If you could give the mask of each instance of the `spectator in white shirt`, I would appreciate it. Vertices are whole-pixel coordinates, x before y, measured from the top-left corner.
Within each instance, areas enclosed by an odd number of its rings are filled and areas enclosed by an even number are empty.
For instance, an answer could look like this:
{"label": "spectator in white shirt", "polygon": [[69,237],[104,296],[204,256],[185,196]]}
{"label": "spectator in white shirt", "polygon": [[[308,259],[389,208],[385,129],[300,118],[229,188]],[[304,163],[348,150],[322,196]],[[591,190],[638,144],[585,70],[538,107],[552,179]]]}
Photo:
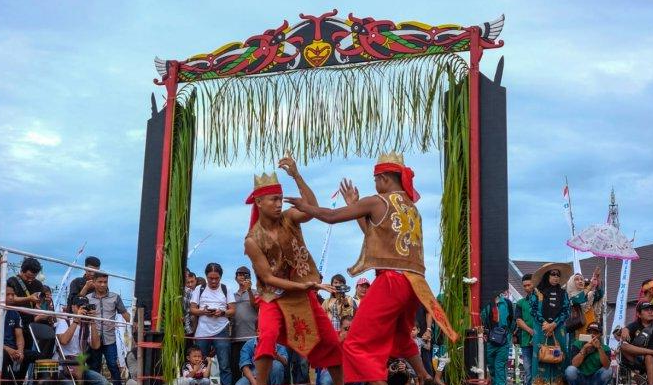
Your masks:
{"label": "spectator in white shirt", "polygon": [[[97,325],[94,321],[72,318],[58,318],[55,326],[57,337],[61,345],[61,349],[66,360],[77,361],[78,357],[87,351],[88,346],[94,349],[98,349],[101,344],[100,336]],[[64,375],[70,378],[71,375],[76,381],[82,381],[86,384],[95,385],[101,385],[108,384],[108,381],[100,374],[89,369],[81,371],[78,365],[65,366]],[[88,309],[89,300],[85,297],[77,297],[72,300],[71,309],[74,314],[81,315],[96,316],[96,312]]]}
{"label": "spectator in white shirt", "polygon": [[191,301],[191,314],[198,317],[197,327],[195,331],[195,337],[198,338],[197,343],[205,357],[209,354],[212,346],[214,348],[220,371],[220,385],[232,385],[232,377],[230,361],[231,348],[229,332],[229,322],[228,317],[233,317],[235,313],[235,301],[233,293],[220,281],[223,274],[223,268],[218,263],[209,263],[205,269],[207,285],[205,288],[198,286],[193,293]]}

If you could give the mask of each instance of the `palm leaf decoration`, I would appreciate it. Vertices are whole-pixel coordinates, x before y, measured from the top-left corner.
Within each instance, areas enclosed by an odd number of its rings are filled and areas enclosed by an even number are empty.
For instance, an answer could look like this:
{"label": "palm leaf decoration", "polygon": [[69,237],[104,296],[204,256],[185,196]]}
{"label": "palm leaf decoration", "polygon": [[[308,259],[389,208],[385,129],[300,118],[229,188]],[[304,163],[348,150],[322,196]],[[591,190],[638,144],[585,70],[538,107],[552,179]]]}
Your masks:
{"label": "palm leaf decoration", "polygon": [[175,118],[173,134],[173,145],[170,184],[166,222],[166,232],[165,255],[163,277],[163,294],[161,303],[162,325],[165,331],[162,344],[162,360],[163,376],[168,384],[178,376],[180,366],[184,356],[184,333],[182,301],[185,259],[188,247],[192,169],[194,157],[195,133],[194,126],[196,120],[192,106],[196,99],[193,94],[182,104],[177,104],[175,110]]}
{"label": "palm leaf decoration", "polygon": [[[460,335],[469,324],[469,314],[465,310],[469,294],[462,282],[462,277],[468,275],[468,155],[469,122],[468,67],[464,60],[455,54],[438,54],[353,65],[283,72],[270,75],[240,76],[185,84],[178,94],[173,137],[173,153],[168,213],[162,311],[165,330],[162,365],[165,379],[169,383],[176,377],[183,354],[183,333],[181,302],[184,257],[187,249],[192,168],[196,134],[203,139],[199,151],[204,162],[227,166],[244,157],[258,164],[271,163],[289,149],[302,163],[321,158],[357,156],[374,157],[384,151],[425,152],[439,147],[442,151],[443,184],[441,233],[442,239],[442,282],[446,294],[443,306],[451,320],[463,320],[452,324]],[[452,361],[448,371],[451,383],[464,383],[465,372],[460,344],[447,347]]]}

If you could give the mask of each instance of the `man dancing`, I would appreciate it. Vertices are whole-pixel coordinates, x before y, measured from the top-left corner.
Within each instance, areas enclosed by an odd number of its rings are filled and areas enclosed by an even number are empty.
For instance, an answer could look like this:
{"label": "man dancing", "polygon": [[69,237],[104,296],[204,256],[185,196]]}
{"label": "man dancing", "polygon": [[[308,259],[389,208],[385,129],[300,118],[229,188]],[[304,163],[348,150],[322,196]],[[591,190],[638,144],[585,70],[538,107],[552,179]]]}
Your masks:
{"label": "man dancing", "polygon": [[[245,202],[253,205],[249,232],[245,240],[245,252],[250,258],[257,277],[259,312],[259,330],[259,339],[254,358],[258,384],[266,384],[275,354],[275,346],[277,342],[290,347],[307,358],[313,366],[328,368],[335,385],[343,385],[342,358],[338,337],[328,318],[318,303],[315,291],[319,289],[334,291],[331,286],[321,284],[316,266],[304,243],[300,224],[313,218],[293,208],[282,212],[282,189],[274,173],[269,176],[264,173],[261,177],[255,176],[254,190]],[[299,173],[294,160],[287,156],[279,161],[279,167],[284,169],[295,181],[303,199],[317,206],[316,198]]]}
{"label": "man dancing", "polygon": [[369,382],[373,384],[385,384],[387,377],[386,363],[389,357],[403,357],[407,359],[424,384],[432,383],[432,378],[425,370],[416,344],[410,336],[419,302],[422,302],[447,336],[453,340],[457,338],[424,278],[424,262],[421,217],[414,203],[420,198],[413,186],[413,171],[404,165],[403,156],[393,153],[381,155],[374,171],[374,178],[377,195],[358,199],[358,190],[348,181],[343,181],[340,188],[348,206],[333,210],[319,207],[312,201],[305,198],[285,198],[298,210],[327,223],[336,223],[357,219],[365,235],[359,259],[348,271],[353,277],[374,268],[377,276],[361,304],[343,346],[343,368],[346,382]]}

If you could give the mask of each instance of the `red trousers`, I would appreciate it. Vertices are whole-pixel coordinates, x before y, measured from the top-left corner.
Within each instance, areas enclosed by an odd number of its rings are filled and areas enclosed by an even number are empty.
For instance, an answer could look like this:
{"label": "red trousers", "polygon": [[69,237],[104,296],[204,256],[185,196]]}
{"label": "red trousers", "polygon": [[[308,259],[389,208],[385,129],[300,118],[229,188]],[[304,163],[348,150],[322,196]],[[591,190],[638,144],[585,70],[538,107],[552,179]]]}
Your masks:
{"label": "red trousers", "polygon": [[415,323],[416,312],[419,306],[419,301],[406,277],[397,271],[381,270],[361,302],[343,345],[343,366],[345,383],[354,382],[387,381],[387,362],[390,357],[398,357],[409,358],[418,354],[418,348],[415,342],[411,337],[411,331]]}
{"label": "red trousers", "polygon": [[[338,336],[324,311],[318,301],[314,291],[309,291],[308,296],[320,337],[320,341],[307,356],[308,361],[312,366],[326,368],[333,366],[337,366],[342,364],[342,353],[339,341]],[[259,305],[258,324],[259,322],[259,335],[258,342],[255,353],[255,361],[262,357],[273,357],[276,343],[287,346],[287,333],[283,314],[276,301],[268,302],[258,301]]]}

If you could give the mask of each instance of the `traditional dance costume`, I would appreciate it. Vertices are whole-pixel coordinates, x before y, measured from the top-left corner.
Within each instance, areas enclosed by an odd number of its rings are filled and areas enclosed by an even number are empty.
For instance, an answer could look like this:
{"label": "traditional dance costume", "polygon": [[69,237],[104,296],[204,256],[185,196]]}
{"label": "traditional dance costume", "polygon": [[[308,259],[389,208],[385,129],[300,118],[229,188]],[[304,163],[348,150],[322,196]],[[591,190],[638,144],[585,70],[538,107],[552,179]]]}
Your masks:
{"label": "traditional dance costume", "polygon": [[350,275],[355,276],[372,269],[376,270],[377,276],[360,305],[343,346],[343,363],[345,382],[385,381],[387,377],[387,361],[389,357],[401,357],[408,358],[419,354],[417,345],[410,335],[420,301],[425,306],[443,331],[451,340],[458,338],[424,278],[424,262],[421,217],[414,203],[419,197],[412,185],[413,171],[403,165],[403,156],[392,153],[382,156],[375,168],[375,175],[387,172],[400,172],[403,191],[395,191],[376,195],[387,207],[384,217],[378,223],[368,222],[361,253],[357,262],[348,271]]}
{"label": "traditional dance costume", "polygon": [[[266,284],[258,276],[257,283],[259,311],[259,339],[255,354],[255,360],[264,357],[273,357],[275,352],[275,344],[279,343],[289,347],[306,357],[313,366],[325,368],[342,364],[342,355],[338,337],[327,316],[319,304],[314,291],[285,291]],[[305,245],[299,224],[295,223],[283,212],[280,219],[281,225],[277,232],[277,240],[272,239],[258,221],[258,210],[254,204],[250,230],[247,236],[262,250],[275,277],[299,283],[320,281],[319,274],[312,258]],[[255,178],[255,189],[246,202],[252,205],[256,197],[272,194],[282,194],[281,187],[276,180],[276,176],[269,177],[264,174],[264,178]]]}

